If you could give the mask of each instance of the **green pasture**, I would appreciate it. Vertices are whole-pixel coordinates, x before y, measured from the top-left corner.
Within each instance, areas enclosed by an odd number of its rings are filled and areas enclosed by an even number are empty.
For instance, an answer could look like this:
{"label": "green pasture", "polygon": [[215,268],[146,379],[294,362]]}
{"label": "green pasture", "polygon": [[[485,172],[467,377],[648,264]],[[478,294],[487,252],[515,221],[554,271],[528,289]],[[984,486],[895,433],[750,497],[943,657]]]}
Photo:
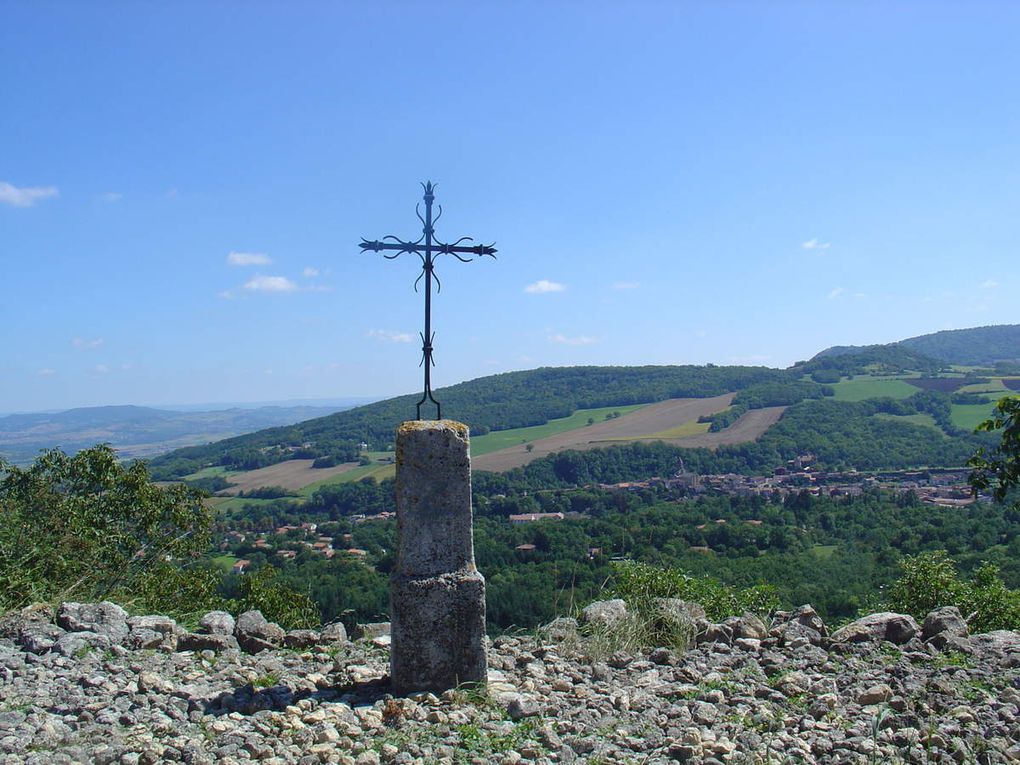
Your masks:
{"label": "green pasture", "polygon": [[900,378],[876,377],[858,375],[853,379],[842,380],[832,386],[835,392],[834,399],[838,401],[856,402],[874,398],[883,398],[904,399],[916,393],[921,389],[911,385]]}
{"label": "green pasture", "polygon": [[221,476],[227,479],[231,476],[236,474],[238,471],[229,470],[224,466],[211,466],[202,469],[191,474],[184,476],[178,480],[190,480],[216,476]]}
{"label": "green pasture", "polygon": [[[395,464],[390,462],[381,463],[374,460],[371,465],[356,467],[351,470],[329,478],[307,485],[296,493],[302,497],[309,497],[317,489],[323,486],[357,481],[369,477],[375,478],[376,482],[395,476]],[[381,453],[393,457],[392,452]]]}
{"label": "green pasture", "polygon": [[220,555],[212,558],[211,560],[214,566],[224,571],[230,571],[238,559],[234,556],[230,555]]}
{"label": "green pasture", "polygon": [[941,432],[941,429],[931,415],[926,413],[919,413],[908,415],[892,415],[884,413],[878,413],[873,416],[879,419],[908,423],[930,427]]}
{"label": "green pasture", "polygon": [[992,378],[986,383],[981,383],[964,386],[957,390],[958,392],[967,393],[984,394],[982,393],[996,394],[1001,397],[1007,395],[1009,391],[1002,381],[1002,378]]}
{"label": "green pasture", "polygon": [[471,455],[478,456],[505,448],[511,447],[584,427],[588,424],[589,417],[597,423],[605,420],[607,414],[618,412],[623,415],[646,406],[644,403],[637,405],[608,407],[578,410],[568,417],[551,420],[542,425],[496,431],[484,435],[471,438]]}
{"label": "green pasture", "polygon": [[[241,510],[246,504],[257,505],[267,505],[278,500],[253,498],[233,497],[213,497],[208,500],[208,504],[216,510],[220,512],[227,512]],[[280,499],[291,499],[289,497]]]}
{"label": "green pasture", "polygon": [[951,419],[954,425],[965,430],[972,431],[977,425],[991,417],[995,402],[990,401],[984,404],[965,405],[953,404],[951,408]]}

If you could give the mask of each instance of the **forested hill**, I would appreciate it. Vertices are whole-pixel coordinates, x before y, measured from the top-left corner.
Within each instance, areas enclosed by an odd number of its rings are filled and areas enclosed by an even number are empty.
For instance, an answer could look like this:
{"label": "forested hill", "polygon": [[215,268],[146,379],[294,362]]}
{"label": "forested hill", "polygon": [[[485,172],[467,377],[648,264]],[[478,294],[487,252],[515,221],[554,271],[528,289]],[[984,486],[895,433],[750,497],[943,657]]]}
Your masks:
{"label": "forested hill", "polygon": [[914,356],[913,369],[925,369],[922,365],[926,358],[930,368],[931,363],[970,365],[995,365],[1002,362],[1020,363],[1020,324],[1010,325],[998,325],[956,330],[949,330],[923,335],[884,345],[864,346],[833,346],[817,354],[811,361],[842,355],[868,353],[879,354],[883,353],[900,354],[906,350]]}
{"label": "forested hill", "polygon": [[[708,397],[759,386],[766,401],[771,388],[788,386],[792,379],[790,372],[764,367],[722,366],[699,366],[585,367],[544,368],[499,374],[468,381],[436,391],[436,397],[442,402],[443,414],[468,424],[475,435],[498,430],[543,424],[552,419],[568,416],[578,409],[651,403],[671,398]],[[225,454],[235,456],[234,465],[243,462],[247,453],[255,464],[260,460],[278,461],[260,449],[283,446],[291,449],[287,456],[317,457],[328,454],[341,459],[356,459],[358,442],[367,442],[371,448],[382,449],[391,444],[397,424],[413,416],[420,393],[382,401],[286,427],[273,428],[203,446],[180,449],[152,460],[152,473],[161,478],[180,477],[208,464],[220,464]],[[797,400],[804,397],[798,390]]]}
{"label": "forested hill", "polygon": [[965,365],[978,365],[1020,361],[1020,324],[989,326],[957,330],[949,330],[907,339],[900,342],[902,346],[949,363]]}

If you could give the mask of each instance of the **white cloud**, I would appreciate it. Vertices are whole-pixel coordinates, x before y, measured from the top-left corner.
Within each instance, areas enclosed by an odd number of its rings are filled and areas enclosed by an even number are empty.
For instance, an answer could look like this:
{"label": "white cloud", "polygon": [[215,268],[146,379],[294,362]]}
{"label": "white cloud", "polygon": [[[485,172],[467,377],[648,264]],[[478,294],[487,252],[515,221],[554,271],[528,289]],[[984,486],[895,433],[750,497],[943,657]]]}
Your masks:
{"label": "white cloud", "polygon": [[560,344],[564,344],[576,346],[593,344],[599,342],[598,338],[582,335],[574,337],[568,337],[558,333],[549,335],[548,340],[553,343]]}
{"label": "white cloud", "polygon": [[116,192],[107,192],[100,195],[100,200],[110,203],[115,203],[121,201],[123,198],[123,194]]}
{"label": "white cloud", "polygon": [[566,288],[563,284],[543,279],[525,287],[524,292],[531,294],[538,294],[558,292],[563,292]]}
{"label": "white cloud", "polygon": [[250,291],[282,293],[297,291],[297,285],[288,278],[281,276],[263,276],[259,275],[254,277],[244,284],[243,288]]}
{"label": "white cloud", "polygon": [[828,295],[828,299],[832,300],[837,298],[845,292],[844,287],[835,287]]}
{"label": "white cloud", "polygon": [[999,286],[998,282],[992,279],[989,279],[985,281],[980,285],[983,289],[993,289]]}
{"label": "white cloud", "polygon": [[0,182],[0,202],[17,207],[31,207],[38,201],[59,196],[58,188],[52,186],[40,187],[17,187],[7,182]]}
{"label": "white cloud", "polygon": [[412,336],[408,333],[391,330],[377,329],[370,329],[367,336],[387,342],[404,343],[408,343],[412,341]]}
{"label": "white cloud", "polygon": [[109,373],[109,367],[104,364],[98,364],[92,370],[94,374],[101,375]]}
{"label": "white cloud", "polygon": [[79,337],[76,337],[71,340],[71,345],[78,350],[90,350],[98,348],[104,345],[105,341],[101,338],[87,339]]}
{"label": "white cloud", "polygon": [[831,246],[831,242],[822,242],[817,238],[813,238],[802,243],[802,248],[806,250],[828,250]]}
{"label": "white cloud", "polygon": [[613,289],[618,290],[625,290],[636,289],[640,286],[640,282],[634,281],[624,281],[620,282],[613,283]]}
{"label": "white cloud", "polygon": [[36,375],[45,377],[46,376],[52,376],[57,374],[56,370],[51,368],[44,368],[37,370]]}
{"label": "white cloud", "polygon": [[232,300],[235,296],[232,290],[224,290],[216,294],[221,299],[228,300]]}
{"label": "white cloud", "polygon": [[235,266],[264,265],[273,263],[267,254],[261,253],[255,253],[231,251],[227,257],[228,264]]}
{"label": "white cloud", "polygon": [[311,267],[305,267],[302,272],[302,275],[307,278],[312,278],[318,276],[320,272],[317,268]]}

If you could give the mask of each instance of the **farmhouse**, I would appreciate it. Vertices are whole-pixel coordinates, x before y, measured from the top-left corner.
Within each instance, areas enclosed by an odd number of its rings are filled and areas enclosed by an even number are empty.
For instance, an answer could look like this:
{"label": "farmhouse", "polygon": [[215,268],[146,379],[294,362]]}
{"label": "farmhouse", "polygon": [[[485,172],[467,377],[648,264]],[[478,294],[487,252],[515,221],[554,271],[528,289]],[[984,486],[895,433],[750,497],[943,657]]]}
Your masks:
{"label": "farmhouse", "polygon": [[565,516],[563,512],[557,512],[553,513],[534,513],[514,515],[509,516],[510,523],[515,524],[549,520],[564,520]]}

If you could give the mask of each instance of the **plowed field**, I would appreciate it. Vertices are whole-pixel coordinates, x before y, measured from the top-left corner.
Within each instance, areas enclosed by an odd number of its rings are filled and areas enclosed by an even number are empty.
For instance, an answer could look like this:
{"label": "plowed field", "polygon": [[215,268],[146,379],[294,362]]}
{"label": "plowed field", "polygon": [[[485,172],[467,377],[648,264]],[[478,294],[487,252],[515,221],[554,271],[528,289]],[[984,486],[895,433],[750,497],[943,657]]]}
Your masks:
{"label": "plowed field", "polygon": [[242,491],[247,491],[269,486],[278,486],[294,491],[316,482],[339,475],[358,467],[359,463],[355,462],[344,463],[330,468],[312,468],[313,460],[309,459],[291,460],[259,469],[236,474],[229,477],[230,482],[238,484],[221,493],[235,495]]}
{"label": "plowed field", "polygon": [[[524,465],[537,458],[568,449],[583,450],[608,446],[617,443],[645,439],[651,435],[679,427],[697,420],[700,416],[719,412],[730,406],[734,393],[710,398],[686,399],[674,399],[653,404],[617,418],[533,441],[533,450],[529,453],[523,444],[489,453],[472,459],[473,469],[499,472]],[[655,439],[685,445],[694,439],[714,438],[717,445],[755,439],[758,435],[750,435],[761,423],[743,427],[737,441],[720,440],[731,430],[738,428],[745,418],[755,413],[750,412],[725,431],[713,434],[701,434],[678,439]],[[777,414],[769,425],[779,419]]]}

